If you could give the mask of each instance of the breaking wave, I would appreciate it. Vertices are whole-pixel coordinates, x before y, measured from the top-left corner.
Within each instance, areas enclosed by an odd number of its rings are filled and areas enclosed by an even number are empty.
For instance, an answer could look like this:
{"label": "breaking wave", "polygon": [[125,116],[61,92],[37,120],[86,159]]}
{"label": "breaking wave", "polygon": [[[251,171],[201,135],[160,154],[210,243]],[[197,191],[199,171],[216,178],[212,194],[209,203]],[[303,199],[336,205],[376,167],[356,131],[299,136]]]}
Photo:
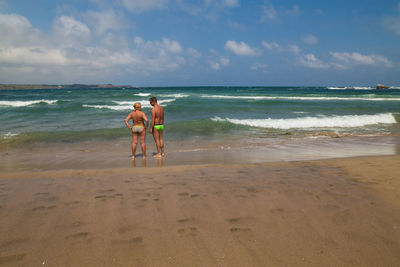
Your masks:
{"label": "breaking wave", "polygon": [[356,100],[371,101],[400,101],[400,98],[396,98],[368,97],[333,97],[307,96],[303,97],[297,96],[240,96],[220,95],[202,95],[201,97],[205,98],[228,99],[236,99],[259,100],[315,100],[328,101],[332,100],[337,101],[352,101]]}
{"label": "breaking wave", "polygon": [[0,101],[0,106],[15,107],[24,107],[42,103],[52,105],[52,104],[56,104],[58,100],[46,100],[43,99],[39,100],[21,101],[14,100],[12,101]]}
{"label": "breaking wave", "polygon": [[[83,104],[82,106],[87,108],[106,109],[118,111],[125,110],[132,110],[133,108],[133,101],[111,101],[117,105],[97,105]],[[158,102],[160,105],[167,106],[169,102],[170,103],[176,100],[177,99],[167,99],[163,100],[159,100]],[[151,108],[151,105],[150,105],[148,100],[142,100],[140,101],[136,101],[141,103],[143,109],[144,108]]]}
{"label": "breaking wave", "polygon": [[134,95],[138,96],[142,96],[145,97],[146,96],[150,96],[150,93],[138,93]]}
{"label": "breaking wave", "polygon": [[227,118],[223,119],[219,117],[212,118],[213,121],[227,121],[234,124],[245,125],[254,127],[269,128],[279,129],[306,128],[347,128],[360,127],[368,125],[381,124],[392,124],[397,123],[392,113],[382,113],[384,114],[366,115],[351,115],[337,116],[315,117],[287,118],[289,119],[273,119],[269,118],[265,119],[235,119]]}

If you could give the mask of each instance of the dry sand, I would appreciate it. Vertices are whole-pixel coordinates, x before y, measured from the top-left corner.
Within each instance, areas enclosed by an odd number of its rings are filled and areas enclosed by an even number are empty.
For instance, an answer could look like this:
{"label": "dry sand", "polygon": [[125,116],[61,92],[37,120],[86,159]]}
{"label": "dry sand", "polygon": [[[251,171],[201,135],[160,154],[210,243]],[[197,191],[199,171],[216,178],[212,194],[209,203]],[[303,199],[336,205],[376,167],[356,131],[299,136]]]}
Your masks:
{"label": "dry sand", "polygon": [[260,164],[189,166],[94,170],[66,170],[4,173],[0,173],[0,266],[358,266],[400,266],[400,156],[392,156],[368,157],[296,162],[277,162]]}

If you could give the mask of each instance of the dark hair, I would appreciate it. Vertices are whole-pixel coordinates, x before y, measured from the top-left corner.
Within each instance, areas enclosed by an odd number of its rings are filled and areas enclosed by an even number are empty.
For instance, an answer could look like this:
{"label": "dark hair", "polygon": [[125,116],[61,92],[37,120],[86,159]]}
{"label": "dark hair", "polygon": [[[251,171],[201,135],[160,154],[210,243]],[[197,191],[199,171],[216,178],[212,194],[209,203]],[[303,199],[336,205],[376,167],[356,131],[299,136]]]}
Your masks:
{"label": "dark hair", "polygon": [[157,102],[157,98],[155,97],[151,97],[150,100],[150,102]]}

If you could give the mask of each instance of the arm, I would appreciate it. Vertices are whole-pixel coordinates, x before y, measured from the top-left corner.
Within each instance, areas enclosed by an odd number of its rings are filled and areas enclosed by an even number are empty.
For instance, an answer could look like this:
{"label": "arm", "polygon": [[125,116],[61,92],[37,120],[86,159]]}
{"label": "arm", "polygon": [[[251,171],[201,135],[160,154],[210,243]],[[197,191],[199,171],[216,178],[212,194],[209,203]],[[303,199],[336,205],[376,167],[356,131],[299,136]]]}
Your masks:
{"label": "arm", "polygon": [[152,118],[151,121],[150,129],[149,132],[152,133],[153,131],[154,124],[155,118],[155,112],[153,108],[151,111]]}
{"label": "arm", "polygon": [[131,118],[131,114],[129,114],[125,119],[125,123],[128,128],[132,129],[133,128],[129,125],[129,121]]}
{"label": "arm", "polygon": [[145,128],[147,129],[149,125],[149,122],[147,117],[143,111],[143,118],[145,123],[143,124],[145,124]]}

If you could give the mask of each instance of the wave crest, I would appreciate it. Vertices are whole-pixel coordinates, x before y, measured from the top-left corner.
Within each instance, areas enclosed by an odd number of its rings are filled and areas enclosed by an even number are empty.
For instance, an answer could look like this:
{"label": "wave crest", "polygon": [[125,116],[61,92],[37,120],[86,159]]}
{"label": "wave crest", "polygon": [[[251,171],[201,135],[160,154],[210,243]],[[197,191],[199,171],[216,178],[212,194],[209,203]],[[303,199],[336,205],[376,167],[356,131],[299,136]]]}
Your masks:
{"label": "wave crest", "polygon": [[[111,101],[117,105],[98,105],[84,104],[81,106],[88,108],[106,109],[119,111],[126,110],[132,110],[133,108],[133,104],[136,102],[140,102],[142,106],[142,108],[151,108],[152,106],[150,105],[148,100],[143,100],[139,101]],[[160,105],[167,106],[167,103],[171,103],[177,99],[166,99],[164,100],[159,100],[158,102]]]}
{"label": "wave crest", "polygon": [[348,115],[340,116],[318,117],[307,117],[283,119],[236,119],[226,118],[224,119],[217,117],[212,118],[213,121],[227,121],[234,124],[244,125],[263,128],[286,129],[296,128],[300,129],[315,128],[347,128],[360,127],[368,125],[381,124],[392,124],[397,123],[392,113],[383,113],[385,114],[365,115]]}
{"label": "wave crest", "polygon": [[22,101],[12,100],[14,101],[0,101],[0,106],[17,107],[22,107],[29,106],[42,103],[49,104],[49,105],[56,104],[58,100],[48,100],[42,99],[40,100]]}
{"label": "wave crest", "polygon": [[316,96],[306,96],[302,97],[298,96],[241,96],[219,95],[202,95],[201,97],[205,98],[228,99],[236,99],[259,100],[315,100],[328,101],[332,100],[337,101],[352,101],[356,100],[369,101],[400,101],[400,98],[387,98],[379,97],[381,98],[375,97],[330,97]]}

